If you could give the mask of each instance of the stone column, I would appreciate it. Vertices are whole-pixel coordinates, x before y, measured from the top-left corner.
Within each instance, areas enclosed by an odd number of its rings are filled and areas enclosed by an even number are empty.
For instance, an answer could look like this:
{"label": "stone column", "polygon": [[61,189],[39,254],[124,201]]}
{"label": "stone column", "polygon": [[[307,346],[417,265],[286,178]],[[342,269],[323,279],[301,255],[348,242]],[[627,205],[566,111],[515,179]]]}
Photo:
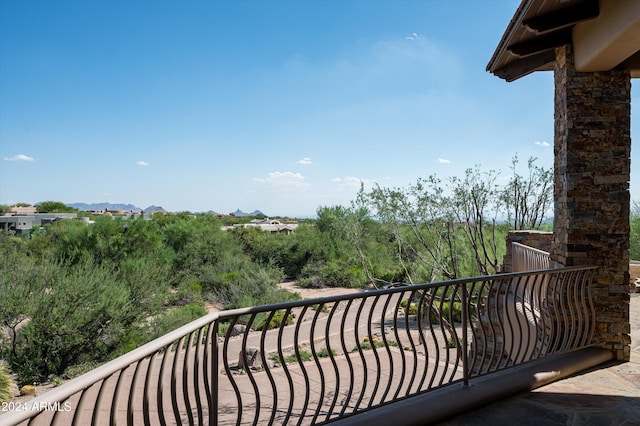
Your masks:
{"label": "stone column", "polygon": [[596,313],[596,330],[595,341],[599,346],[613,350],[617,360],[628,360],[630,356],[629,279],[630,196],[629,192],[631,139],[630,134],[630,75],[628,71],[577,72],[574,66],[572,45],[556,48],[555,83],[555,135],[554,139],[555,177],[554,238],[552,244],[551,259],[557,264],[568,266],[579,265],[598,265],[602,267],[596,275],[593,291]]}

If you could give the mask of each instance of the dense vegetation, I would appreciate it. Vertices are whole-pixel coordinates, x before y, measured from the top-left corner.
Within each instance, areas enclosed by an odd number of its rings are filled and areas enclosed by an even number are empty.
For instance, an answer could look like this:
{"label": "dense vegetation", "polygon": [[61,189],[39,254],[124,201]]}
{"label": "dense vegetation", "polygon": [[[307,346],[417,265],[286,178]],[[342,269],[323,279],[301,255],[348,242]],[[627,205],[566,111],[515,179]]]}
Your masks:
{"label": "dense vegetation", "polygon": [[[494,184],[498,173],[469,169],[464,177],[441,181],[435,175],[402,189],[377,187],[360,193],[350,206],[323,206],[317,209],[317,220],[302,221],[293,235],[271,234],[252,227],[223,232],[220,227],[239,220],[204,214],[155,214],[151,220],[96,216],[93,223],[65,219],[35,230],[26,238],[0,234],[0,359],[5,359],[22,384],[68,377],[132,349],[149,340],[205,314],[205,301],[229,308],[278,302],[298,297],[278,289],[277,282],[296,279],[303,286],[378,286],[395,282],[425,282],[497,272],[504,252],[504,237],[511,228],[542,228],[551,202],[551,173],[529,161],[527,178],[515,173],[516,158],[513,176],[505,187]],[[632,218],[632,257],[639,247],[640,210],[636,204]],[[49,201],[44,207],[49,212],[62,207]]]}
{"label": "dense vegetation", "polygon": [[640,201],[635,200],[632,204],[630,225],[631,229],[630,244],[630,259],[635,260],[640,260]]}

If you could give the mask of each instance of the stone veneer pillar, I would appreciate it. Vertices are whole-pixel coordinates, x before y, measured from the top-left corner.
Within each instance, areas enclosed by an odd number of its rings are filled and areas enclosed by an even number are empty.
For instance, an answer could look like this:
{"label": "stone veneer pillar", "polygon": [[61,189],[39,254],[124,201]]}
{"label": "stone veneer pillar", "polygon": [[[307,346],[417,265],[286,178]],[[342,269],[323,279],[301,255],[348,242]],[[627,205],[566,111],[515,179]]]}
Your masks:
{"label": "stone veneer pillar", "polygon": [[597,265],[601,267],[594,280],[593,295],[596,312],[595,342],[600,346],[612,350],[617,360],[630,360],[629,277],[630,196],[629,192],[631,139],[630,134],[630,75],[628,71],[577,72],[574,66],[572,45],[556,48],[555,83],[555,135],[554,139],[555,169],[554,196],[555,200],[554,231],[551,254],[552,261],[564,266],[583,265]]}

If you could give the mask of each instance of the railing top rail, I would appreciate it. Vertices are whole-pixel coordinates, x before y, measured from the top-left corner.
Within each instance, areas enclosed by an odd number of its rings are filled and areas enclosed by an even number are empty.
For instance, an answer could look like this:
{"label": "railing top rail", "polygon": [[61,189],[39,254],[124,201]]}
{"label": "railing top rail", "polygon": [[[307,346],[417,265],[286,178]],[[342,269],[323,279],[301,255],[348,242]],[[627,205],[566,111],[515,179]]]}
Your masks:
{"label": "railing top rail", "polygon": [[541,254],[545,255],[549,255],[550,253],[546,251],[542,250],[523,244],[516,242],[512,242],[513,245],[517,247],[518,247],[531,251]]}
{"label": "railing top rail", "polygon": [[[250,307],[212,313],[202,317],[142,346],[76,378],[68,382],[63,386],[54,389],[33,399],[30,403],[37,404],[64,400],[75,394],[147,357],[151,356],[160,350],[169,346],[181,338],[190,334],[218,320],[235,316],[290,309],[326,303],[332,303],[362,298],[375,297],[381,295],[423,290],[448,286],[460,286],[473,282],[497,280],[509,280],[516,277],[547,274],[551,275],[574,271],[598,269],[598,266],[575,266],[568,267],[492,275],[479,276],[432,283],[428,283],[372,290],[344,295],[302,300],[269,305]],[[2,415],[3,423],[17,424],[31,417],[31,413],[27,411],[16,411]]]}
{"label": "railing top rail", "polygon": [[218,312],[220,319],[241,315],[266,312],[274,310],[284,310],[291,308],[310,306],[326,303],[330,303],[349,300],[408,291],[408,289],[417,291],[426,289],[460,285],[481,281],[504,280],[508,280],[512,278],[529,275],[556,274],[566,272],[582,270],[597,269],[598,266],[583,266],[575,266],[519,272],[479,276],[438,282],[418,284],[404,285],[379,289],[368,290],[341,295],[318,298],[293,301],[275,304],[236,309]]}

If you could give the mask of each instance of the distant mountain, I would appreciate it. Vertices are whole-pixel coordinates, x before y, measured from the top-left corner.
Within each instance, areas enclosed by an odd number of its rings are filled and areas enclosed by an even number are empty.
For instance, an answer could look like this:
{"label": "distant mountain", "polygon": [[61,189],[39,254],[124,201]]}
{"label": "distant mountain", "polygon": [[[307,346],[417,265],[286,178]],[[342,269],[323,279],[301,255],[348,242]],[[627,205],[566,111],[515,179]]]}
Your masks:
{"label": "distant mountain", "polygon": [[250,213],[246,213],[242,211],[239,209],[236,210],[236,211],[230,214],[236,217],[242,217],[264,215],[260,210],[256,210]]}
{"label": "distant mountain", "polygon": [[167,213],[167,211],[163,208],[159,206],[149,206],[143,211],[146,213]]}
{"label": "distant mountain", "polygon": [[131,204],[126,204],[108,203],[103,203],[74,203],[66,204],[67,206],[75,208],[81,211],[99,211],[107,209],[112,210],[122,210],[127,211],[142,212],[142,209],[136,206]]}
{"label": "distant mountain", "polygon": [[[138,212],[155,213],[157,212],[166,213],[168,212],[162,207],[153,205],[148,207],[144,210],[132,204],[110,203],[105,202],[103,203],[70,203],[65,205],[81,211],[104,211],[105,209],[112,210],[118,210]],[[256,210],[250,213],[246,213],[238,209],[236,211],[230,214],[239,217],[253,217],[262,215],[265,216],[260,210]],[[208,212],[216,215],[218,214],[211,210]]]}

